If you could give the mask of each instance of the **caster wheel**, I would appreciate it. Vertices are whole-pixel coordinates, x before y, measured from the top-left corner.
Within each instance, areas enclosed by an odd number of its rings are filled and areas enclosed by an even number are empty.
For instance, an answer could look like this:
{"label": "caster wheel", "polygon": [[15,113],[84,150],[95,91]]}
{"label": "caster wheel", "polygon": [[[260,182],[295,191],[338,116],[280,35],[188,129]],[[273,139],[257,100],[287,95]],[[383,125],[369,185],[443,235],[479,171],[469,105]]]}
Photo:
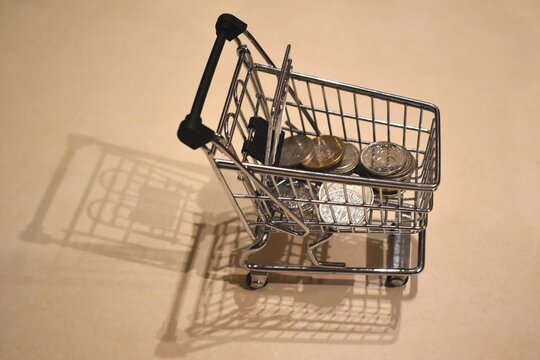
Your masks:
{"label": "caster wheel", "polygon": [[405,276],[386,276],[385,286],[389,288],[401,287],[406,285],[409,277]]}
{"label": "caster wheel", "polygon": [[266,286],[268,282],[268,273],[260,272],[249,272],[246,276],[246,282],[250,289],[260,289]]}

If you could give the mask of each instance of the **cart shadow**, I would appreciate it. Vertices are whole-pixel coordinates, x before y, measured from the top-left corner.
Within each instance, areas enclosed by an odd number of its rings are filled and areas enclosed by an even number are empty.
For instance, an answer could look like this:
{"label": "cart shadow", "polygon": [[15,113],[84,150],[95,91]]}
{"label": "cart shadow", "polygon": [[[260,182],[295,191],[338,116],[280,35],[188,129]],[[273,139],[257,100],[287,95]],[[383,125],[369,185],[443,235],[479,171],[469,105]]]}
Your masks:
{"label": "cart shadow", "polygon": [[[406,288],[385,288],[381,276],[332,277],[322,276],[290,276],[270,274],[268,287],[258,290],[248,290],[245,280],[245,272],[237,267],[241,249],[252,243],[235,218],[213,225],[203,225],[198,243],[208,249],[208,259],[194,260],[191,270],[204,274],[204,278],[187,283],[189,279],[183,275],[179,281],[177,291],[156,352],[159,357],[182,357],[191,352],[233,341],[254,342],[279,342],[365,344],[392,344],[398,339],[401,302],[415,297],[417,289],[417,279],[412,277]],[[291,238],[277,234],[270,239],[268,247],[250,258],[254,263],[291,264],[305,264],[309,261],[305,250],[308,239]],[[369,235],[363,241],[366,266],[382,266],[385,255],[385,241],[383,237]],[[321,258],[325,260],[337,255],[331,249],[333,240],[321,247]],[[343,239],[358,248],[358,236]]]}
{"label": "cart shadow", "polygon": [[78,135],[69,135],[67,147],[47,187],[31,222],[20,234],[21,240],[42,245],[56,245],[62,247],[177,272],[182,270],[189,259],[201,222],[201,211],[197,210],[197,193],[209,183],[206,167],[181,162],[105,142],[89,137]]}
{"label": "cart shadow", "polygon": [[[79,135],[70,135],[63,155],[29,224],[20,235],[22,240],[43,246],[57,246],[61,257],[64,250],[107,257],[180,274],[176,290],[162,327],[155,353],[161,357],[181,357],[188,353],[234,341],[257,342],[286,342],[364,344],[372,343],[385,344],[394,342],[398,339],[401,302],[413,298],[417,287],[416,279],[412,278],[406,288],[386,289],[379,277],[284,276],[271,273],[269,286],[255,292],[246,288],[244,270],[237,268],[241,249],[253,243],[232,212],[215,209],[212,198],[219,187],[209,177],[207,166],[184,163]],[[280,264],[310,264],[305,251],[307,239],[290,238],[275,233],[265,249],[251,257],[252,262]],[[319,248],[319,259],[328,260],[345,255],[336,253],[335,249],[364,253],[364,266],[379,267],[385,262],[385,241],[381,237],[370,236],[358,243],[358,237],[344,238],[337,247],[334,239]],[[63,264],[59,270],[63,278],[71,269],[81,276],[81,271],[95,270],[95,264],[82,255],[74,269]],[[123,275],[137,277],[141,274]]]}

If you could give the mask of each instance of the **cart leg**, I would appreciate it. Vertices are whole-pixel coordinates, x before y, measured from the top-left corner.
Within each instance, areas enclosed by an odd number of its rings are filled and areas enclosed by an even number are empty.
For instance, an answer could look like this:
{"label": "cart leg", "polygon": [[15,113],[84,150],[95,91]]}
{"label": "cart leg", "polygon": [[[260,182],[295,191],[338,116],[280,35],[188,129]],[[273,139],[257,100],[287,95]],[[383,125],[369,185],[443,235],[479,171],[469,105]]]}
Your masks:
{"label": "cart leg", "polygon": [[[410,261],[410,235],[401,234],[389,235],[389,243],[388,260],[389,268],[405,268],[409,267]],[[408,281],[408,276],[401,276],[391,275],[386,277],[385,284],[386,287],[400,287],[405,285]]]}
{"label": "cart leg", "polygon": [[252,289],[258,289],[262,288],[266,286],[268,282],[268,273],[264,272],[250,271],[246,276],[246,282],[248,286]]}
{"label": "cart leg", "polygon": [[345,268],[347,263],[339,262],[323,262],[318,260],[315,254],[316,248],[320,246],[329,241],[333,233],[329,231],[323,234],[320,238],[310,242],[307,248],[307,254],[309,258],[313,264],[319,267],[334,268]]}
{"label": "cart leg", "polygon": [[249,256],[257,252],[262,250],[267,244],[270,237],[270,233],[268,230],[264,230],[260,236],[258,241],[242,252],[240,259],[240,265],[250,272],[246,276],[246,282],[248,286],[252,289],[258,289],[262,288],[267,285],[268,281],[268,272],[262,271],[257,271],[257,264],[250,264],[248,261]]}

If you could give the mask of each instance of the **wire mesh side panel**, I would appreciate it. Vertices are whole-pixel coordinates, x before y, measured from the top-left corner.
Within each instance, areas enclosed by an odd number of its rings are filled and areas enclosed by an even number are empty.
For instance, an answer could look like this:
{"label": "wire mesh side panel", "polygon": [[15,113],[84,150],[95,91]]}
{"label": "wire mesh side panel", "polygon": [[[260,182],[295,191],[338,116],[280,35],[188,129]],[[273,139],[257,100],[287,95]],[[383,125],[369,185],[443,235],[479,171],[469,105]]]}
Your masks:
{"label": "wire mesh side panel", "polygon": [[[293,73],[289,84],[290,95],[283,112],[282,129],[287,135],[302,134],[313,136],[327,134],[336,136],[357,146],[359,150],[375,141],[391,141],[405,147],[414,157],[416,167],[407,186],[395,181],[389,183],[372,178],[365,184],[373,194],[373,203],[356,203],[352,201],[335,202],[323,200],[319,197],[325,174],[313,172],[316,176],[307,176],[300,171],[276,168],[272,170],[257,168],[259,162],[241,151],[244,141],[253,137],[248,126],[250,116],[260,116],[269,120],[271,107],[274,99],[265,95],[274,93],[280,71],[274,68],[253,63],[249,51],[244,47],[240,47],[238,61],[217,132],[222,136],[228,148],[290,209],[313,231],[322,232],[332,231],[347,232],[388,232],[415,233],[427,227],[427,214],[433,207],[433,192],[439,180],[439,121],[437,109],[432,105],[413,100],[310,76]],[[222,163],[216,159],[216,167],[245,226],[253,228],[264,225],[296,229],[298,225],[278,208],[272,201],[225,159]],[[343,183],[354,183],[363,177],[347,176],[348,180],[337,180]],[[346,223],[337,221],[336,212],[348,214]],[[352,221],[354,214],[362,213],[362,221]],[[320,217],[323,210],[331,214],[331,218]],[[247,218],[256,209],[256,218]],[[214,148],[212,154],[218,156]]]}
{"label": "wire mesh side panel", "polygon": [[[288,101],[286,109],[283,129],[290,135],[301,133],[314,136],[326,134],[336,136],[345,141],[356,145],[360,151],[366,146],[377,141],[390,141],[404,146],[414,157],[416,164],[415,171],[409,181],[413,184],[437,184],[439,161],[437,154],[439,125],[438,112],[433,105],[410,99],[301,74],[292,73],[291,86],[299,101]],[[259,72],[275,73],[276,70],[265,66],[259,66]],[[307,121],[305,114],[309,114],[315,126],[310,125],[312,121]]]}
{"label": "wire mesh side panel", "polygon": [[[311,232],[322,233],[330,231],[337,232],[372,233],[376,232],[409,233],[415,233],[427,227],[427,210],[419,210],[405,204],[409,199],[405,198],[403,194],[375,196],[373,203],[369,204],[348,199],[344,201],[329,201],[319,195],[325,193],[326,182],[315,180],[310,177],[287,175],[268,172],[256,167],[249,167],[253,172],[265,175],[270,187],[279,200],[308,226]],[[276,228],[287,228],[297,232],[301,230],[295,222],[289,217],[266,195],[259,192],[248,193],[239,187],[230,189],[235,202],[242,206],[254,205],[260,212],[272,214],[268,217],[258,216],[247,219],[249,226],[268,226]],[[229,183],[233,183],[236,172],[234,165],[226,161],[218,161],[218,166]],[[341,184],[346,187],[351,186],[348,182]],[[369,186],[363,186],[368,191],[372,191]]]}
{"label": "wire mesh side panel", "polygon": [[[292,73],[291,86],[297,100],[287,102],[283,129],[290,135],[301,133],[314,136],[325,134],[333,135],[357,146],[360,151],[366,146],[377,141],[389,141],[402,145],[413,155],[416,165],[409,183],[413,185],[413,189],[400,188],[400,182],[394,182],[397,188],[390,189],[378,184],[371,185],[375,199],[373,207],[365,209],[365,219],[363,223],[367,232],[397,230],[404,232],[418,232],[427,226],[427,213],[433,208],[433,191],[439,181],[439,116],[437,108],[427,103],[305,75]],[[270,68],[261,66],[259,72],[275,72]],[[430,185],[431,189],[421,190],[423,185]],[[351,203],[342,211],[350,212]],[[349,226],[348,231],[360,230]],[[347,227],[340,227],[343,231],[347,231]]]}

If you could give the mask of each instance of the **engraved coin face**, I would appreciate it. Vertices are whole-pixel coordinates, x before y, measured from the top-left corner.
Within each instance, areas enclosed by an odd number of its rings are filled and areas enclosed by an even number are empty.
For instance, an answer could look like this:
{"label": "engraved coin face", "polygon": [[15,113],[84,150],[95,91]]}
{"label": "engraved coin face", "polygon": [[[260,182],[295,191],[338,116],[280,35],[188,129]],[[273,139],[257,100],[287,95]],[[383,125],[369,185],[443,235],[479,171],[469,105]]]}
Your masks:
{"label": "engraved coin face", "polygon": [[407,160],[405,166],[401,170],[394,174],[385,177],[386,179],[400,181],[404,181],[410,178],[411,174],[413,173],[416,168],[416,162],[413,156],[410,152],[407,152],[408,154]]}
{"label": "engraved coin face", "polygon": [[[365,178],[382,179],[403,182],[410,182],[412,174],[416,168],[416,161],[413,155],[409,151],[409,155],[406,164],[402,170],[395,174],[387,176],[378,176],[371,173],[366,170],[363,165],[358,166],[355,170],[355,174]],[[404,190],[393,189],[385,188],[374,188],[374,192],[376,196],[382,195],[385,196],[391,196],[396,195],[403,192]]]}
{"label": "engraved coin face", "polygon": [[365,169],[374,175],[383,177],[395,174],[397,173],[405,167],[410,156],[409,152],[403,147],[392,142],[380,141],[371,144],[364,148],[361,154],[361,162]]}
{"label": "engraved coin face", "polygon": [[[294,191],[289,180],[283,180],[277,183],[277,191],[273,192],[280,197],[284,197],[294,199],[307,200],[311,200],[311,194],[309,190],[308,184],[302,181],[293,181]],[[301,208],[303,212],[310,212],[314,209],[313,203],[297,201],[287,200],[282,201],[290,210],[297,211]]]}
{"label": "engraved coin face", "polygon": [[342,160],[344,153],[344,144],[342,140],[334,136],[328,135],[323,135],[313,139],[312,140],[314,147],[313,152],[302,162],[302,166],[308,169],[315,170],[324,170],[335,166]]}
{"label": "engraved coin face", "polygon": [[311,139],[306,136],[302,134],[298,134],[285,138],[281,152],[279,166],[286,167],[294,167],[299,165],[313,152],[314,144]]}
{"label": "engraved coin face", "polygon": [[360,160],[360,152],[356,146],[350,143],[344,143],[344,153],[343,158],[336,168],[332,170],[333,173],[344,174],[349,174],[355,169],[358,164]]}
{"label": "engraved coin face", "polygon": [[[326,201],[341,202],[356,205],[369,205],[373,204],[374,198],[373,190],[371,188],[357,185],[350,185],[335,183],[324,183],[319,190],[319,200]],[[322,204],[318,207],[321,218],[324,222],[333,223],[341,225],[358,225],[364,222],[366,210],[362,207],[346,205],[336,205]]]}

